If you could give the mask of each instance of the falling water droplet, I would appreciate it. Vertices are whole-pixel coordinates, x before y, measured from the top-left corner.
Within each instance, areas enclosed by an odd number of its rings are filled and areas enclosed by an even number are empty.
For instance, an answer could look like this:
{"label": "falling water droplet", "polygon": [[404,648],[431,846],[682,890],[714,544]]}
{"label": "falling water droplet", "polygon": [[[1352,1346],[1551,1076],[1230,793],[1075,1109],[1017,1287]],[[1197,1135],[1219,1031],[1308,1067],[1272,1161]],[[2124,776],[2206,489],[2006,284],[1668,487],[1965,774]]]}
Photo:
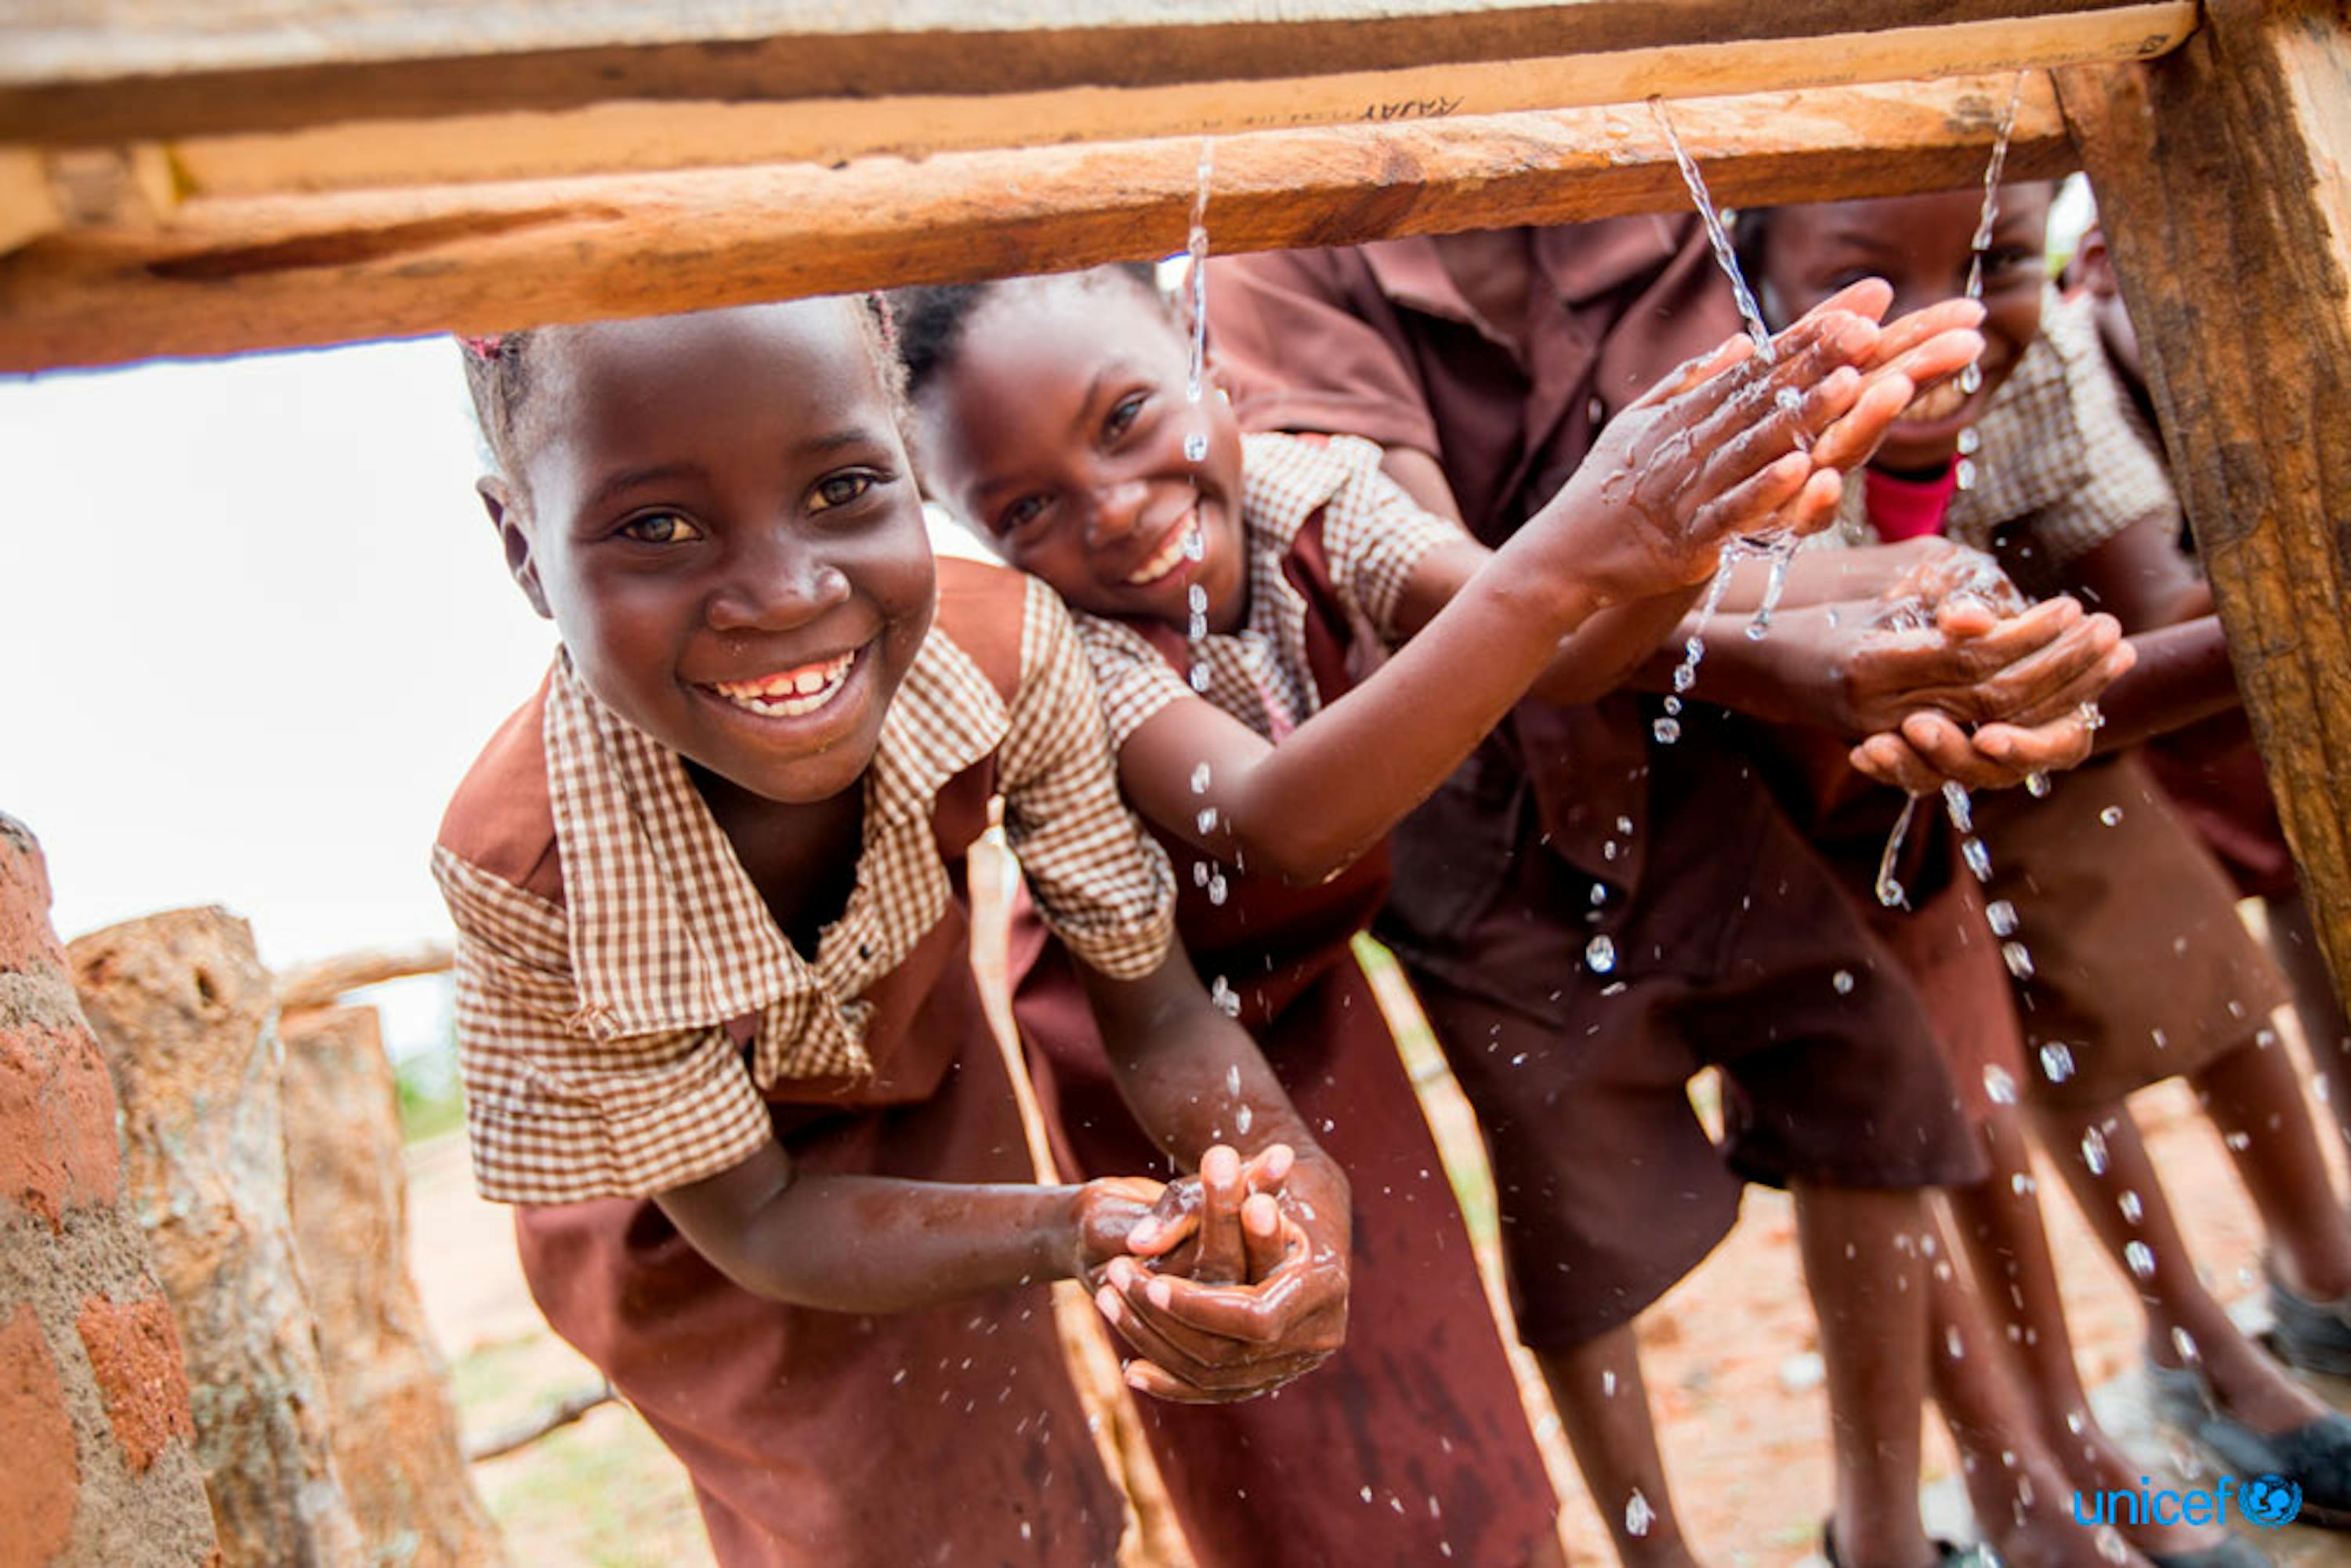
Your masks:
{"label": "falling water droplet", "polygon": [[2075,1061],[2069,1047],[2063,1042],[2051,1041],[2043,1045],[2038,1051],[2039,1061],[2044,1076],[2053,1083],[2064,1083],[2074,1074]]}
{"label": "falling water droplet", "polygon": [[1654,1525],[1656,1518],[1655,1511],[1637,1487],[1632,1491],[1625,1509],[1625,1526],[1627,1533],[1636,1538],[1646,1537]]}
{"label": "falling water droplet", "polygon": [[2011,1174],[2011,1184],[2012,1192],[2019,1197],[2028,1197],[2037,1192],[2037,1179],[2027,1174],[2020,1172]]}
{"label": "falling water droplet", "polygon": [[1995,936],[2005,937],[2012,936],[2018,928],[2018,916],[2013,904],[2006,900],[1997,900],[1986,904],[1987,923]]}
{"label": "falling water droplet", "polygon": [[1207,898],[1213,906],[1223,906],[1228,896],[1228,884],[1222,872],[1212,873],[1206,890]]}
{"label": "falling water droplet", "polygon": [[1896,866],[1917,810],[1918,796],[1907,797],[1897,817],[1882,852],[1875,882],[1875,894],[1882,906],[1889,908],[1904,907],[1907,894],[1896,875]]}
{"label": "falling water droplet", "polygon": [[1652,735],[1656,742],[1662,745],[1674,745],[1680,738],[1681,727],[1678,720],[1670,716],[1661,716],[1652,723]]}
{"label": "falling water droplet", "polygon": [[1212,780],[1211,766],[1206,761],[1196,764],[1190,776],[1190,788],[1193,793],[1201,794],[1207,791]]}
{"label": "falling water droplet", "polygon": [[2123,819],[2123,811],[2119,806],[2110,805],[2102,810],[2099,814],[2099,820],[2105,826],[2113,827],[2118,825]]}
{"label": "falling water droplet", "polygon": [[2126,1222],[2137,1226],[2144,1218],[2144,1207],[2142,1199],[2136,1191],[2126,1189],[2118,1197],[2117,1203],[2118,1210]]}
{"label": "falling water droplet", "polygon": [[1205,888],[1211,873],[1211,868],[1207,862],[1195,861],[1193,864],[1193,879],[1196,887]]}
{"label": "falling water droplet", "polygon": [[1951,1361],[1964,1360],[1964,1346],[1959,1331],[1956,1326],[1947,1326],[1945,1338],[1947,1354]]}
{"label": "falling water droplet", "polygon": [[1998,1064],[1987,1064],[1983,1071],[1983,1082],[1987,1094],[1993,1103],[2002,1104],[2015,1104],[2018,1098],[2016,1084],[2011,1075]]}
{"label": "falling water droplet", "polygon": [[2185,1328],[2175,1325],[2171,1332],[2172,1342],[2176,1352],[2185,1365],[2193,1367],[2200,1364],[2200,1350],[2192,1335]]}
{"label": "falling water droplet", "polygon": [[2046,771],[2036,769],[2027,772],[2023,783],[2028,795],[2037,799],[2046,798],[2051,792],[2052,783]]}
{"label": "falling water droplet", "polygon": [[1206,261],[1208,254],[1208,237],[1206,222],[1213,169],[1213,141],[1202,139],[1196,168],[1196,191],[1191,213],[1186,247],[1189,258],[1188,283],[1192,319],[1186,393],[1188,402],[1197,404],[1203,393],[1207,308]]}
{"label": "falling water droplet", "polygon": [[2029,951],[2020,942],[2009,941],[2001,945],[2001,955],[2004,963],[2013,977],[2019,979],[2031,979],[2035,972]]}
{"label": "falling water droplet", "polygon": [[1980,434],[1971,425],[1959,430],[1957,439],[1957,449],[1961,455],[1971,455],[1980,449],[1981,442]]}
{"label": "falling water droplet", "polygon": [[1855,989],[1855,978],[1850,971],[1840,969],[1833,974],[1832,981],[1834,989],[1840,995],[1849,995]]}
{"label": "falling water droplet", "polygon": [[[1971,491],[1975,488],[1979,476],[1978,465],[1973,458],[1962,457],[1955,465],[1953,481],[1955,488],[1963,492]],[[1963,382],[1978,374],[1971,365],[1962,377]]]}
{"label": "falling water droplet", "polygon": [[2145,1242],[2135,1239],[2126,1244],[2124,1251],[2126,1261],[2131,1273],[2141,1281],[2151,1279],[2155,1273],[2156,1264],[2153,1251]]}
{"label": "falling water droplet", "polygon": [[2093,1176],[2104,1175],[2108,1166],[2108,1150],[2102,1134],[2095,1125],[2085,1130],[2081,1140],[2080,1150],[2085,1166]]}
{"label": "falling water droplet", "polygon": [[1617,1387],[1617,1375],[1613,1371],[1603,1371],[1602,1390],[1604,1396],[1613,1398],[1615,1395]]}
{"label": "falling water droplet", "polygon": [[1218,820],[1218,813],[1214,807],[1204,807],[1196,814],[1196,825],[1198,832],[1205,835],[1215,831]]}
{"label": "falling water droplet", "polygon": [[1205,664],[1196,662],[1188,672],[1188,683],[1196,692],[1204,694],[1208,690],[1211,681],[1210,672]]}
{"label": "falling water droplet", "polygon": [[1960,371],[1959,382],[1962,392],[1971,395],[1981,389],[1982,377],[1980,365],[1970,363]]}
{"label": "falling water droplet", "polygon": [[1186,435],[1184,443],[1184,453],[1186,459],[1194,464],[1205,461],[1208,452],[1208,438],[1205,433],[1195,432]]}
{"label": "falling water droplet", "polygon": [[1971,874],[1980,883],[1990,881],[1991,874],[1991,866],[1987,848],[1980,838],[1971,836],[1962,841],[1960,847],[1963,861]]}
{"label": "falling water droplet", "polygon": [[[1213,979],[1210,996],[1215,1006],[1228,1017],[1237,1017],[1240,1009],[1240,1000],[1225,976],[1219,975]],[[1232,1070],[1228,1077],[1228,1089],[1237,1096],[1238,1092],[1238,1068]]]}
{"label": "falling water droplet", "polygon": [[1584,956],[1587,967],[1595,974],[1608,974],[1616,967],[1616,952],[1612,939],[1605,933],[1593,936],[1587,945]]}
{"label": "falling water droplet", "polygon": [[1253,1122],[1253,1109],[1244,1103],[1236,1112],[1235,1124],[1237,1134],[1245,1135],[1249,1132]]}
{"label": "falling water droplet", "polygon": [[2251,1138],[2248,1133],[2241,1131],[2233,1131],[2224,1136],[2224,1143],[2231,1151],[2241,1152],[2250,1147]]}
{"label": "falling water droplet", "polygon": [[1946,780],[1940,788],[1948,815],[1957,831],[1964,836],[1973,832],[1970,798],[1967,789],[1958,782]]}

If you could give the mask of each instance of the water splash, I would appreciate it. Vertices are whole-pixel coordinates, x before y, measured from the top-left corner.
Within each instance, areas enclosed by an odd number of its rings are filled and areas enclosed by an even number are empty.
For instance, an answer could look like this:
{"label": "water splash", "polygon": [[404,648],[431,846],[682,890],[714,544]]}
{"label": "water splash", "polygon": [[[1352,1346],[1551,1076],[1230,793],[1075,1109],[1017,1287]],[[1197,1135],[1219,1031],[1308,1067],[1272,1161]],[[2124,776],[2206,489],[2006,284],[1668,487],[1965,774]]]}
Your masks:
{"label": "water splash", "polygon": [[[1984,261],[1999,211],[1999,188],[2025,82],[2025,72],[2018,71],[1998,126],[1993,147],[1984,172],[1979,222],[1971,242],[1971,258],[1964,294],[1971,300],[1981,300]],[[1971,428],[1961,431],[1953,477],[1958,491],[1973,491],[1979,479],[1979,465],[1975,455],[1980,445],[1980,436]],[[1983,379],[1980,361],[1971,361],[1960,373],[1959,384],[1962,392],[1971,396],[1981,389]]]}
{"label": "water splash", "polygon": [[1695,685],[1698,667],[1705,656],[1704,625],[1719,610],[1738,564],[1730,549],[1726,548],[1698,607],[1694,630],[1684,644],[1684,658],[1671,674],[1673,694],[1665,699],[1667,716],[1653,726],[1653,734],[1661,744],[1672,744],[1679,738],[1680,727],[1677,716],[1682,707],[1681,694],[1687,694]]}
{"label": "water splash", "polygon": [[1768,364],[1777,361],[1770,332],[1742,272],[1726,230],[1698,166],[1686,150],[1661,98],[1653,97],[1647,100],[1652,115],[1668,143],[1685,183],[1700,214],[1716,259],[1729,282],[1740,318],[1760,359]]}
{"label": "water splash", "polygon": [[1907,904],[1907,893],[1896,875],[1896,866],[1916,813],[1919,797],[1913,795],[1907,798],[1882,852],[1874,887],[1875,894],[1881,905],[1887,908],[1904,907]]}
{"label": "water splash", "polygon": [[[1240,999],[1225,977],[1219,974],[1214,978],[1210,992],[1210,998],[1215,1006],[1228,1018],[1238,1017],[1240,1010]],[[1237,1082],[1233,1091],[1238,1093]]]}
{"label": "water splash", "polygon": [[[1190,215],[1186,246],[1189,261],[1187,282],[1191,317],[1190,355],[1186,386],[1187,400],[1196,405],[1203,396],[1207,313],[1207,287],[1206,267],[1208,252],[1208,236],[1206,221],[1213,172],[1213,140],[1202,138],[1196,169],[1196,190]],[[1204,437],[1200,437],[1201,450],[1195,454],[1187,443],[1186,456],[1196,462],[1206,456]]]}

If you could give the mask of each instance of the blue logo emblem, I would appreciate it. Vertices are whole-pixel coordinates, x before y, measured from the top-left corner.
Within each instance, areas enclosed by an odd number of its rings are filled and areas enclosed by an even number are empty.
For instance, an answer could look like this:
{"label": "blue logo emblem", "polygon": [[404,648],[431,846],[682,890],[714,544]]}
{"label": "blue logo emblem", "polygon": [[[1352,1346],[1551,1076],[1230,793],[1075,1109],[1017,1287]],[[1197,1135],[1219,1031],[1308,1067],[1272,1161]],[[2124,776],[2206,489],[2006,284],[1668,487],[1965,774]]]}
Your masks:
{"label": "blue logo emblem", "polygon": [[2241,1496],[2239,1510],[2245,1520],[2262,1528],[2276,1528],[2294,1521],[2299,1514],[2303,1500],[2302,1488],[2297,1481],[2274,1474],[2266,1474],[2249,1481]]}

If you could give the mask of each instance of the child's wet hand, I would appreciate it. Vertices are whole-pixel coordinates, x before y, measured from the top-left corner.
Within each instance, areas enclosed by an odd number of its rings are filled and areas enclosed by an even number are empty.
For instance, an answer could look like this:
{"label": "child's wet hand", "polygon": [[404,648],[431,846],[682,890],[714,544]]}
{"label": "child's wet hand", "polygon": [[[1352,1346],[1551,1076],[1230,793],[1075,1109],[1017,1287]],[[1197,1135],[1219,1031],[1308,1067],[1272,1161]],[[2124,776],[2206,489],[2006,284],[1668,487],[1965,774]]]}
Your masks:
{"label": "child's wet hand", "polygon": [[1201,1174],[1170,1183],[1152,1210],[1129,1232],[1127,1247],[1134,1255],[1151,1260],[1155,1270],[1194,1278],[1240,1281],[1257,1277],[1247,1271],[1248,1249],[1243,1228],[1244,1209],[1250,1196],[1278,1193],[1297,1162],[1293,1149],[1276,1143],[1246,1160],[1221,1145],[1203,1155]]}

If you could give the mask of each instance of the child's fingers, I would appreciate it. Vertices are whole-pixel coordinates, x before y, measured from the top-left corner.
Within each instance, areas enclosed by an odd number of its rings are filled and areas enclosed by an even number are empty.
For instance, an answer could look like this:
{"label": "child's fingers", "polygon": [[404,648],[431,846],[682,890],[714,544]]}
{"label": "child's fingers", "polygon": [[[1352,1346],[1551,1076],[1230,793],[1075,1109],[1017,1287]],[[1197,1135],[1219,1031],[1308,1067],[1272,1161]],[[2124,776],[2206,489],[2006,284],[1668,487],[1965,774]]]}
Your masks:
{"label": "child's fingers", "polygon": [[1781,509],[1794,503],[1813,473],[1811,460],[1802,452],[1791,452],[1735,486],[1729,491],[1700,505],[1692,515],[1689,532],[1693,544],[1702,547],[1733,537],[1766,531],[1781,523]]}
{"label": "child's fingers", "polygon": [[1922,308],[1884,325],[1875,356],[1868,368],[1875,369],[1893,361],[1905,353],[1950,330],[1979,329],[1985,314],[1980,302],[1956,297]]}
{"label": "child's fingers", "polygon": [[2129,668],[2136,654],[2122,642],[2119,625],[2109,616],[2091,614],[2042,647],[2009,664],[1977,683],[1973,710],[1980,720],[2034,724],[2064,716],[2100,695],[2115,677]]}
{"label": "child's fingers", "polygon": [[1899,373],[1880,372],[1866,379],[1847,406],[1822,428],[1813,441],[1813,460],[1821,466],[1849,469],[1860,466],[1873,453],[1888,427],[1916,395],[1913,384]]}
{"label": "child's fingers", "polygon": [[1882,361],[1868,366],[1871,373],[1895,372],[1907,376],[1916,386],[1922,390],[1957,373],[1980,358],[1985,344],[1980,332],[1970,328],[1955,328],[1938,333],[1917,344],[1883,358]]}
{"label": "child's fingers", "polygon": [[1844,312],[1863,317],[1874,322],[1880,321],[1892,302],[1895,294],[1890,284],[1880,278],[1871,277],[1862,279],[1840,290],[1809,310],[1799,319],[1798,326],[1832,312]]}
{"label": "child's fingers", "polygon": [[1879,784],[1917,795],[1930,794],[1939,789],[1941,780],[1898,733],[1882,732],[1867,737],[1850,750],[1847,759],[1855,768]]}
{"label": "child's fingers", "polygon": [[1628,410],[1649,407],[1680,396],[1752,356],[1754,350],[1753,340],[1743,332],[1729,338],[1714,349],[1691,359],[1674,368],[1626,406]]}
{"label": "child's fingers", "polygon": [[1244,1166],[1244,1184],[1249,1193],[1278,1193],[1296,1164],[1296,1151],[1288,1144],[1275,1143],[1249,1159]]}
{"label": "child's fingers", "polygon": [[1315,1354],[1250,1364],[1247,1377],[1227,1373],[1225,1385],[1207,1385],[1178,1377],[1156,1363],[1142,1359],[1129,1360],[1123,1372],[1129,1388],[1156,1398],[1189,1404],[1235,1403],[1266,1394],[1318,1368],[1328,1356]]}
{"label": "child's fingers", "polygon": [[1246,1250],[1240,1232],[1240,1209],[1245,1196],[1239,1155],[1228,1146],[1218,1144],[1204,1153],[1199,1171],[1201,1199],[1198,1233],[1200,1249],[1194,1277],[1208,1282],[1238,1281],[1246,1277]]}
{"label": "child's fingers", "polygon": [[1253,1284],[1266,1280],[1283,1260],[1285,1250],[1280,1208],[1276,1199],[1268,1193],[1257,1192],[1247,1197],[1242,1207],[1242,1232],[1247,1259],[1246,1280]]}
{"label": "child's fingers", "polygon": [[2017,782],[2018,775],[1979,753],[1967,732],[1945,714],[1923,711],[1904,717],[1900,735],[1939,779],[1956,782],[1970,789],[2007,788]]}

